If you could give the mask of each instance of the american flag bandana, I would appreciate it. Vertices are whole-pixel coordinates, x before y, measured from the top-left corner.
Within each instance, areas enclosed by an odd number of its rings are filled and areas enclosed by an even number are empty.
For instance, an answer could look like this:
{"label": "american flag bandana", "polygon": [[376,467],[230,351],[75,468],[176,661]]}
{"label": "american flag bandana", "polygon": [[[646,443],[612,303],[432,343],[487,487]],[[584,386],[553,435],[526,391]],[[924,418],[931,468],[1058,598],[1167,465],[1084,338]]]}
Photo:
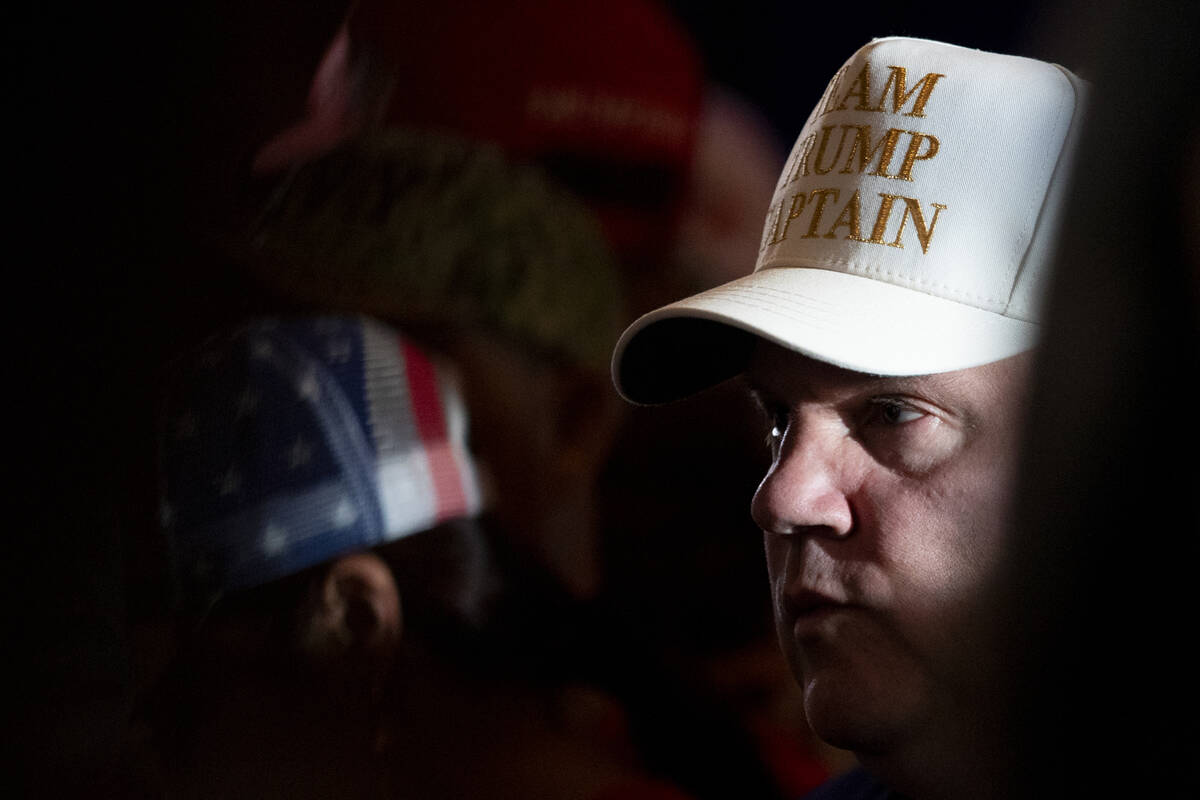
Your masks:
{"label": "american flag bandana", "polygon": [[211,339],[198,352],[174,365],[167,383],[161,457],[163,484],[161,513],[183,602],[194,602],[227,592],[258,586],[344,554],[365,549],[456,519],[474,516],[481,510],[482,500],[475,468],[466,446],[467,414],[452,375],[397,331],[366,317],[324,317],[294,320],[264,319]]}

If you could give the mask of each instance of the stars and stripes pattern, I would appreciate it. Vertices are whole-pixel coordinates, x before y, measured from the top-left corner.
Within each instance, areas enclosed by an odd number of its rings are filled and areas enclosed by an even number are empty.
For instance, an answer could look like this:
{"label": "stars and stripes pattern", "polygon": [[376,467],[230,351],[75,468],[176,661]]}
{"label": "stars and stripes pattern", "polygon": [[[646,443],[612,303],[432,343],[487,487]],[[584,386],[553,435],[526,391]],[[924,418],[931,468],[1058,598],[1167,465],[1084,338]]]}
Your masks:
{"label": "stars and stripes pattern", "polygon": [[168,387],[162,454],[164,489],[160,517],[168,535],[179,582],[185,596],[195,597],[259,585],[346,553],[363,549],[481,511],[482,500],[474,466],[466,446],[467,414],[451,372],[433,362],[418,346],[383,324],[365,317],[325,317],[297,320],[261,320],[209,341],[197,356],[178,363]]}

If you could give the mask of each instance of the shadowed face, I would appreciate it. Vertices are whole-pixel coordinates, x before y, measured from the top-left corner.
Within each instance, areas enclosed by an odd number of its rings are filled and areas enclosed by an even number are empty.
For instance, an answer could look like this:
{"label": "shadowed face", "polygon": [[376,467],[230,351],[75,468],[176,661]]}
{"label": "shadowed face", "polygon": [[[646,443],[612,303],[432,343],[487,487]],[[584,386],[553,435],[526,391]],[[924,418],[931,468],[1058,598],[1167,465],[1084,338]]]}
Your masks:
{"label": "shadowed face", "polygon": [[1005,516],[1025,394],[1028,355],[952,373],[912,377],[878,377],[837,368],[764,342],[753,358],[748,380],[769,418],[772,465],[756,493],[751,513],[763,531],[779,639],[803,692],[806,715],[815,732],[829,743],[865,754],[887,755],[934,740],[954,727],[955,699],[980,679],[990,587],[1002,562]]}

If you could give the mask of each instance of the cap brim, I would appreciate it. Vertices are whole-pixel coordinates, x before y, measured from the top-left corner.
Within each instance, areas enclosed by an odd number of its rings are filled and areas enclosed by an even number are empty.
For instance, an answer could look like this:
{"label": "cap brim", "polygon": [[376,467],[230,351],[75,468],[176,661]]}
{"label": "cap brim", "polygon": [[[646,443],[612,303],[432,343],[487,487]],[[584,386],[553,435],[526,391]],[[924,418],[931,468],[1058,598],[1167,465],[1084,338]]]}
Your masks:
{"label": "cap brim", "polygon": [[635,404],[657,404],[679,399],[742,373],[758,338],[765,339],[815,359],[855,371],[881,375],[917,375],[954,371],[997,361],[1030,349],[1037,339],[1037,324],[865,277],[816,268],[780,267],[763,270],[644,315],[628,328],[617,343],[612,364],[613,379],[620,394]]}

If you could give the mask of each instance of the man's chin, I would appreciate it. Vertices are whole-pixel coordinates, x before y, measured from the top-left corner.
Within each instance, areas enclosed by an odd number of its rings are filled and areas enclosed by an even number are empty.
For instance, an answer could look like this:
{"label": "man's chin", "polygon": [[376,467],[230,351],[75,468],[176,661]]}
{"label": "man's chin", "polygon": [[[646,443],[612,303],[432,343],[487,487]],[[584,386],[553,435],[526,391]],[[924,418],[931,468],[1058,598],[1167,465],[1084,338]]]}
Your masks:
{"label": "man's chin", "polygon": [[819,673],[803,681],[804,708],[808,723],[815,734],[827,744],[859,754],[882,754],[890,752],[909,734],[918,717],[917,710],[911,703],[904,703],[903,692],[890,696],[881,696],[876,692],[865,690],[862,684],[844,676]]}
{"label": "man's chin", "polygon": [[814,700],[806,693],[805,700],[805,712],[809,725],[816,736],[826,743],[837,748],[853,751],[857,753],[863,751],[869,744],[874,750],[880,741],[886,738],[877,728],[858,714],[844,708],[839,709],[830,707],[829,702],[819,696]]}

